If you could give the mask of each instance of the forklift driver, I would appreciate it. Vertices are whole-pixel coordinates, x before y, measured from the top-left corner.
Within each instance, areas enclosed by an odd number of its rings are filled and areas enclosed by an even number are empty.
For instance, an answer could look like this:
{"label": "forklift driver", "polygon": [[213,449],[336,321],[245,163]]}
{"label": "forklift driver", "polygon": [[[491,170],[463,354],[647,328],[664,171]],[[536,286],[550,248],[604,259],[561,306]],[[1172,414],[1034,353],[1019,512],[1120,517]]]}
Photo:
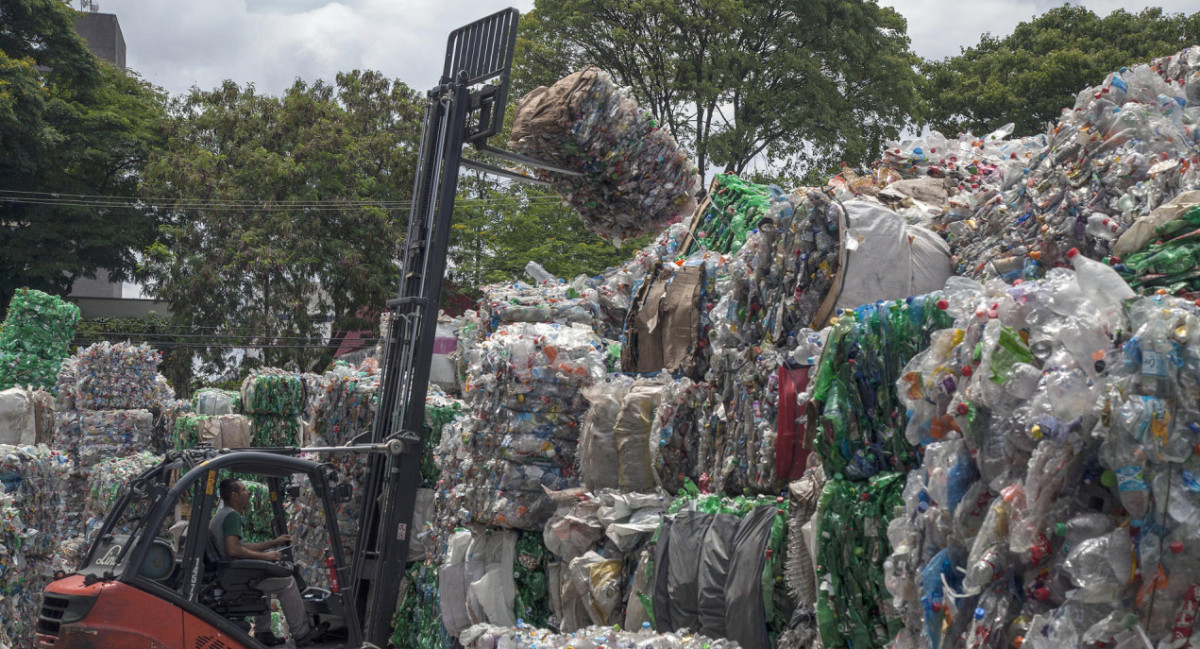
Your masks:
{"label": "forklift driver", "polygon": [[[280,551],[269,549],[290,543],[290,536],[285,534],[266,542],[248,543],[243,541],[243,517],[250,503],[250,495],[244,484],[233,477],[220,481],[219,489],[222,505],[214,515],[210,524],[210,532],[222,560],[249,559],[277,561],[283,557]],[[311,626],[305,613],[303,602],[294,578],[289,576],[261,580],[255,587],[266,595],[275,595],[278,599],[297,647],[308,645],[316,632]],[[284,640],[275,636],[270,627],[270,614],[256,615],[254,623],[255,636],[263,645],[272,646],[283,644]]]}

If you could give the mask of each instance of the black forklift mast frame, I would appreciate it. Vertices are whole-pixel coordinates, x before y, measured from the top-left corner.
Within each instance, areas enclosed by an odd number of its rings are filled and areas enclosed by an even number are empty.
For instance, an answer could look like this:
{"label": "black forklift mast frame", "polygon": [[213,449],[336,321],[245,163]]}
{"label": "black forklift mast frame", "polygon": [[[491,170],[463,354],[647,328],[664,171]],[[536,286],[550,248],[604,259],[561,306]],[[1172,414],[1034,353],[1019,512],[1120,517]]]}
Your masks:
{"label": "black forklift mast frame", "polygon": [[405,445],[402,454],[371,454],[366,482],[360,489],[360,524],[350,571],[349,604],[362,614],[362,640],[383,647],[388,643],[409,550],[423,448],[425,404],[460,165],[526,182],[541,182],[519,173],[461,157],[464,144],[509,162],[569,174],[573,172],[520,155],[487,146],[487,139],[499,133],[503,127],[519,12],[510,8],[451,32],[440,84],[428,92],[412,205],[405,244],[400,295],[386,303],[391,315],[384,338],[383,380],[369,441],[360,437],[356,443]]}

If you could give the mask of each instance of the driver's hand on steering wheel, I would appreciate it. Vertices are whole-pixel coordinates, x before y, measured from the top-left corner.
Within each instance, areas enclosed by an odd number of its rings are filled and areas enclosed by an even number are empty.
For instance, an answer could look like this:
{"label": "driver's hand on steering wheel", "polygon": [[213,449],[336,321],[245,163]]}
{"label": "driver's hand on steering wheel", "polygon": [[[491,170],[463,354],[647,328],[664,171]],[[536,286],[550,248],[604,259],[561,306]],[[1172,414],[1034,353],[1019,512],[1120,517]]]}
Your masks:
{"label": "driver's hand on steering wheel", "polygon": [[274,546],[278,546],[287,544],[291,542],[290,534],[283,534],[273,539],[272,544]]}

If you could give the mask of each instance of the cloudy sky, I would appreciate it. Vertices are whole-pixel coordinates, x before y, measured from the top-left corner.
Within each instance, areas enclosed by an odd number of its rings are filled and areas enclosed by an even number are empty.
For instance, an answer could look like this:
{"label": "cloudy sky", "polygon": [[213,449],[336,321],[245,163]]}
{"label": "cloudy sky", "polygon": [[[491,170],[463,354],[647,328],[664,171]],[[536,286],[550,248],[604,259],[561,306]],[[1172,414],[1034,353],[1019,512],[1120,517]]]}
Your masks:
{"label": "cloudy sky", "polygon": [[[176,95],[192,87],[213,88],[225,79],[254,84],[262,93],[279,94],[297,78],[332,80],[338,70],[376,69],[421,91],[434,86],[440,73],[448,33],[455,28],[512,5],[524,13],[533,7],[532,0],[199,0],[97,0],[100,12],[117,14],[127,46],[127,65],[150,81]],[[960,47],[975,44],[984,31],[999,35],[1010,33],[1015,25],[1060,4],[1062,0],[880,0],[905,16],[915,52],[928,59],[956,55]],[[1104,1],[1082,3],[1101,16],[1121,7],[1134,13],[1150,5]],[[1196,11],[1195,0],[1165,0],[1160,5],[1168,12]]]}

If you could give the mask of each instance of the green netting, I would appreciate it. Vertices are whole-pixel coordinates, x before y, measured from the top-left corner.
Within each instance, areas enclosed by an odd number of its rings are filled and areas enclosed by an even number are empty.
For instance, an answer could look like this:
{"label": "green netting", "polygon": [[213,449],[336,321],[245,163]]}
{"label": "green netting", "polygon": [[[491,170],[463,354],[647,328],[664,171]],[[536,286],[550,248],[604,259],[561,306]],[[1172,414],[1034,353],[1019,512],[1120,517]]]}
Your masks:
{"label": "green netting", "polygon": [[770,203],[767,186],[746,181],[733,174],[717,174],[716,179],[717,187],[711,197],[711,202],[696,230],[695,240],[711,251],[726,254],[736,253],[742,247],[749,233],[755,229],[767,211]]}
{"label": "green netting", "polygon": [[816,615],[821,637],[826,647],[852,647],[856,649],[879,649],[895,637],[903,625],[897,613],[890,605],[891,597],[885,587],[883,564],[892,551],[886,533],[889,522],[903,505],[905,474],[901,473],[880,474],[865,482],[834,478],[827,482],[820,498],[817,515],[817,563],[818,597]]}
{"label": "green netting", "polygon": [[435,564],[415,564],[406,571],[406,588],[402,591],[393,620],[393,634],[390,641],[390,646],[408,649],[448,649],[453,644],[441,621],[439,594],[439,567]]}
{"label": "green netting", "polygon": [[298,445],[300,430],[300,420],[296,415],[282,416],[263,414],[252,414],[248,416],[251,421],[251,445],[255,447],[294,447]]}
{"label": "green netting", "polygon": [[847,478],[864,479],[882,471],[899,471],[914,468],[918,462],[916,451],[904,436],[907,410],[898,398],[895,386],[906,363],[927,345],[932,332],[952,326],[953,321],[949,314],[937,307],[938,293],[861,307],[840,317],[828,336],[814,382],[813,400],[820,412],[814,444],[828,474],[844,474]]}

